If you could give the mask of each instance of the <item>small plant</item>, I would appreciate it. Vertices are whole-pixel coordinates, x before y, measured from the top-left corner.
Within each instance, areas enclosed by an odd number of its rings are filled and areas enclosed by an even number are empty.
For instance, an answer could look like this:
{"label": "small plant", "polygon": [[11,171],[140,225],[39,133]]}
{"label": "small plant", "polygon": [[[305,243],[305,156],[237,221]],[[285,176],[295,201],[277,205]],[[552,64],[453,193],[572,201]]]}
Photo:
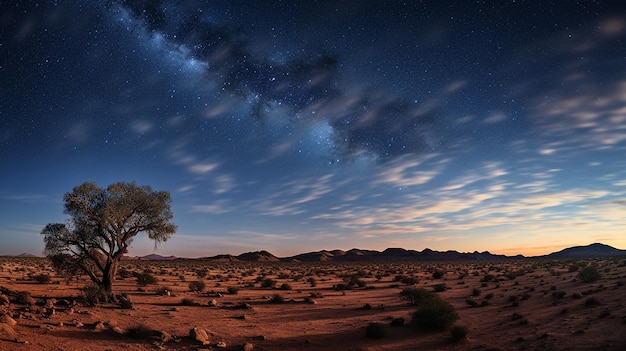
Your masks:
{"label": "small plant", "polygon": [[482,291],[480,289],[476,288],[475,287],[472,291],[472,296],[477,297],[481,295]]}
{"label": "small plant", "polygon": [[164,286],[159,286],[154,290],[155,292],[155,294],[162,296],[169,296],[171,289],[168,288],[170,287]]}
{"label": "small plant", "polygon": [[206,288],[206,284],[205,282],[201,280],[196,280],[198,281],[193,281],[189,282],[188,287],[189,287],[189,291],[194,292],[201,292]]}
{"label": "small plant", "polygon": [[150,337],[154,334],[154,331],[150,328],[142,324],[140,324],[133,327],[127,329],[125,334],[130,337],[136,339],[146,339]]}
{"label": "small plant", "polygon": [[426,299],[433,298],[433,293],[426,290],[422,288],[404,288],[399,294],[405,299],[412,305],[418,305],[422,301]]}
{"label": "small plant", "polygon": [[239,287],[233,286],[229,286],[227,289],[228,294],[234,295],[238,294],[239,290],[240,290]]}
{"label": "small plant", "polygon": [[287,283],[283,283],[279,288],[281,290],[292,290],[292,289],[291,285]]}
{"label": "small plant", "polygon": [[452,339],[455,343],[456,342],[466,339],[469,331],[468,327],[464,325],[454,325],[450,330]]}
{"label": "small plant", "polygon": [[366,330],[366,337],[370,338],[379,339],[383,338],[386,334],[385,330],[384,325],[380,323],[372,322],[367,325]]}
{"label": "small plant", "polygon": [[274,294],[270,300],[271,303],[284,303],[285,301],[284,297],[282,295],[278,294]]}
{"label": "small plant", "polygon": [[105,303],[109,302],[107,295],[101,287],[95,284],[90,285],[86,286],[81,289],[81,296],[85,304],[89,306],[95,306],[101,303]]}
{"label": "small plant", "polygon": [[447,287],[448,286],[444,283],[439,283],[441,284],[437,284],[433,285],[433,288],[435,292],[442,292],[446,291]]}
{"label": "small plant", "polygon": [[449,303],[443,300],[439,296],[435,295],[419,301],[417,310],[413,315],[412,322],[418,326],[430,330],[444,330],[449,328],[459,317],[453,306]]}
{"label": "small plant", "polygon": [[151,273],[147,272],[143,272],[143,273],[136,274],[137,282],[137,284],[141,286],[145,286],[153,284],[156,284],[158,281],[156,277]]}
{"label": "small plant", "polygon": [[578,274],[578,278],[582,281],[586,283],[591,283],[596,281],[601,277],[600,273],[595,266],[588,266],[580,270]]}
{"label": "small plant", "polygon": [[41,273],[33,277],[33,278],[37,283],[42,284],[50,283],[51,279],[50,275]]}
{"label": "small plant", "polygon": [[585,301],[584,305],[587,307],[594,307],[600,305],[600,304],[599,300],[595,297],[592,296],[585,300]]}
{"label": "small plant", "polygon": [[195,301],[191,298],[183,298],[181,301],[181,305],[186,306],[194,306],[196,305]]}
{"label": "small plant", "polygon": [[132,272],[127,269],[123,268],[120,268],[117,272],[117,276],[124,279],[127,278],[131,277],[133,275]]}
{"label": "small plant", "polygon": [[274,279],[268,278],[264,278],[261,283],[261,287],[266,288],[270,288],[274,287],[277,283]]}
{"label": "small plant", "polygon": [[432,277],[435,279],[439,279],[443,277],[444,276],[444,272],[439,270],[438,270],[434,272],[433,271]]}

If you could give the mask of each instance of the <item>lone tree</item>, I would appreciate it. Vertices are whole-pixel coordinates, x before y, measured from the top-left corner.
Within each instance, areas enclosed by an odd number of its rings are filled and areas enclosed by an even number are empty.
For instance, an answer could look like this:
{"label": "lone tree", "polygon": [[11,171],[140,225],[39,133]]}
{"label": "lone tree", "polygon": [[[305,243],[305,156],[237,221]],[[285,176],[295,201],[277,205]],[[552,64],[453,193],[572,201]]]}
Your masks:
{"label": "lone tree", "polygon": [[155,246],[169,239],[176,230],[176,225],[170,222],[173,216],[170,206],[171,201],[169,191],[153,191],[150,186],[139,186],[134,182],[120,182],[109,185],[105,190],[93,182],[85,182],[64,195],[64,213],[70,216],[67,224],[51,223],[45,226],[41,233],[44,237],[45,247],[44,253],[52,262],[55,269],[64,274],[74,274],[80,272],[87,274],[95,284],[99,286],[105,299],[113,299],[112,286],[120,260],[127,251],[133,237],[142,232],[146,232],[149,238],[155,241]]}

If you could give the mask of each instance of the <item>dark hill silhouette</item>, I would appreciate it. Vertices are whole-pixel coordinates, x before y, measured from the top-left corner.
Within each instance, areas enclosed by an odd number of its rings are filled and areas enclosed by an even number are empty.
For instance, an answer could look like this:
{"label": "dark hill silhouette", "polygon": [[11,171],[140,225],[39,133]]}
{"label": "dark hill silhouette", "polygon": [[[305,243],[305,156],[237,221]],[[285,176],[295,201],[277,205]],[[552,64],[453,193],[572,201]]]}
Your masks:
{"label": "dark hill silhouette", "polygon": [[594,243],[589,245],[583,246],[577,246],[564,249],[563,250],[546,255],[545,257],[550,258],[571,258],[594,257],[608,257],[621,256],[626,255],[626,250],[617,249],[611,246],[599,243]]}
{"label": "dark hill silhouette", "polygon": [[254,261],[273,262],[280,261],[280,259],[275,256],[267,251],[264,250],[262,251],[249,252],[238,255],[237,258],[242,261]]}

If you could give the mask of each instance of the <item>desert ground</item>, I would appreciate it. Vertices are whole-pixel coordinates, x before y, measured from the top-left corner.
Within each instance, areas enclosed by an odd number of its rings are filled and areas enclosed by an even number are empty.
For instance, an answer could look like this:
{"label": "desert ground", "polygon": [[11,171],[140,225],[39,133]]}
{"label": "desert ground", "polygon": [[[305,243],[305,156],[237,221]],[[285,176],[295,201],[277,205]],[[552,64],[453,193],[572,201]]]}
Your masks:
{"label": "desert ground", "polygon": [[[205,261],[195,260],[151,261],[126,260],[121,262],[114,291],[125,296],[130,303],[123,306],[111,303],[90,305],[87,277],[58,277],[45,258],[1,257],[0,265],[0,350],[284,350],[626,350],[626,259],[534,260],[483,262],[338,263]],[[413,315],[417,308],[406,296],[417,290],[425,291],[450,304],[458,316],[452,327],[432,328],[415,325]],[[578,275],[588,265],[601,274],[599,279],[587,282]]]}

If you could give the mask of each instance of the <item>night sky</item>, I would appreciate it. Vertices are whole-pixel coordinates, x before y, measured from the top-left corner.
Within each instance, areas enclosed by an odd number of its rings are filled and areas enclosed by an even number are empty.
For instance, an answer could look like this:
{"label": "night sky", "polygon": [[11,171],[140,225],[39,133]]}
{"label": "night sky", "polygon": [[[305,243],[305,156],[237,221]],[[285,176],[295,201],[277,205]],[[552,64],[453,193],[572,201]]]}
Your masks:
{"label": "night sky", "polygon": [[[0,255],[43,251],[42,229],[49,222],[65,222],[62,196],[80,183],[93,180],[103,187],[118,181],[133,181],[171,192],[177,233],[156,250],[157,254],[196,257],[265,249],[279,256],[324,249],[383,249],[390,247],[533,255],[599,242],[626,249],[626,7],[615,2],[589,1],[162,1],[43,1],[0,1]],[[142,256],[155,250],[148,238],[136,238],[129,254]]]}

